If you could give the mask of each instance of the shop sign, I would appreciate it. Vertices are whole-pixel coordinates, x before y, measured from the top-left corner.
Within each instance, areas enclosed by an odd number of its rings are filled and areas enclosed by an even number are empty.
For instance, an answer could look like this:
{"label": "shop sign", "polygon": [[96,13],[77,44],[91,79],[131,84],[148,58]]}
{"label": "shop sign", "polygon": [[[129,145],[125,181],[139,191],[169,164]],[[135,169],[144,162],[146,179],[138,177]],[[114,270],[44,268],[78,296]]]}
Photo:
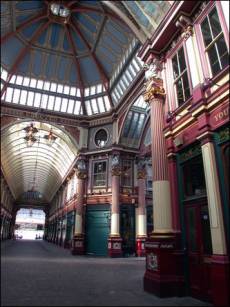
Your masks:
{"label": "shop sign", "polygon": [[146,242],[145,245],[146,248],[159,248],[159,243],[150,243]]}
{"label": "shop sign", "polygon": [[158,259],[156,254],[150,253],[148,254],[147,255],[146,259],[147,269],[150,270],[157,271],[158,269]]}

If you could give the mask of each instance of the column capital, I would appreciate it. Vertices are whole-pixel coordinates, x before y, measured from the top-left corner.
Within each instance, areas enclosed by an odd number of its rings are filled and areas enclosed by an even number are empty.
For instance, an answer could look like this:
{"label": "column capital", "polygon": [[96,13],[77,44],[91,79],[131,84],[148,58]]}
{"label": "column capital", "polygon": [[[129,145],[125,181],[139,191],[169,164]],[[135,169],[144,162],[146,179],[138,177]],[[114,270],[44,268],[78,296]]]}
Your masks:
{"label": "column capital", "polygon": [[87,175],[86,162],[84,158],[80,157],[77,161],[76,164],[75,168],[74,168],[78,179],[86,179],[87,177]]}
{"label": "column capital", "polygon": [[145,179],[146,177],[146,170],[144,169],[138,169],[137,174],[137,179]]}
{"label": "column capital", "polygon": [[201,143],[201,145],[203,145],[210,142],[213,142],[214,134],[213,132],[207,131],[205,132],[199,136],[197,137],[197,141],[198,139]]}
{"label": "column capital", "polygon": [[121,174],[121,163],[120,154],[116,152],[117,153],[113,153],[112,158],[111,166],[111,170],[112,176],[120,176]]}
{"label": "column capital", "polygon": [[182,14],[181,14],[177,20],[175,26],[182,29],[182,32],[181,37],[185,40],[186,40],[191,36],[193,35],[193,28],[191,19],[186,16]]}
{"label": "column capital", "polygon": [[145,83],[145,87],[144,100],[149,103],[154,102],[152,101],[156,98],[160,99],[159,98],[163,100],[165,96],[165,91],[163,87],[163,80],[160,78],[156,77],[152,77]]}

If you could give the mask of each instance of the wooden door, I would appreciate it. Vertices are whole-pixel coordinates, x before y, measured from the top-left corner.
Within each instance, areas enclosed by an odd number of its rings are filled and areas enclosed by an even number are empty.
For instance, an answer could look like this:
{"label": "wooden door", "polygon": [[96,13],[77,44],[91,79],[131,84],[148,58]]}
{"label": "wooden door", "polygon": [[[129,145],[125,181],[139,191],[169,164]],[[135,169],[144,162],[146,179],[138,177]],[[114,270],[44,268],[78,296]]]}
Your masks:
{"label": "wooden door", "polygon": [[191,296],[201,299],[209,301],[210,299],[210,281],[211,259],[212,252],[211,237],[208,208],[207,204],[196,204],[192,205],[186,206],[186,225],[187,247],[188,252],[189,274],[189,278],[190,292]]}

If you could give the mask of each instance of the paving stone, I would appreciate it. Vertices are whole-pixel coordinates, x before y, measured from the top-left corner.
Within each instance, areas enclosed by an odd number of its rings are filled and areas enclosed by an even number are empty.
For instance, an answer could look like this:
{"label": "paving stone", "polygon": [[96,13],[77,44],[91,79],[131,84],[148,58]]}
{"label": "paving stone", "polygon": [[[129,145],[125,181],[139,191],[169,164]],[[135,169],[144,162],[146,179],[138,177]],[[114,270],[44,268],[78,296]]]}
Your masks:
{"label": "paving stone", "polygon": [[212,305],[190,297],[159,298],[151,294],[147,293],[143,290],[143,277],[145,269],[145,257],[138,258],[134,257],[128,258],[116,258],[77,256],[72,256],[69,250],[44,241],[36,241],[22,240],[16,241],[12,240],[1,243],[1,306],[212,306]]}

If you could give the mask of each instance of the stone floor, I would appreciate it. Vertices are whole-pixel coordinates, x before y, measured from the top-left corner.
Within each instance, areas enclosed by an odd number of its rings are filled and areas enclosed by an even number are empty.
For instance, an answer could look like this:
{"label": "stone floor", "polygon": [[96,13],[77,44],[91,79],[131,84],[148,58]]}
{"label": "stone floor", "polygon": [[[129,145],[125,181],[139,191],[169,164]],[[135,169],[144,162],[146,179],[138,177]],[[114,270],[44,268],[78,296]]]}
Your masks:
{"label": "stone floor", "polygon": [[212,306],[209,304],[189,297],[177,298],[177,297],[162,299],[143,291],[143,279],[145,264],[144,258],[119,258],[115,259],[107,258],[97,258],[78,256],[72,256],[69,251],[53,244],[48,242],[23,240],[15,241],[6,241],[1,244],[1,306]]}

